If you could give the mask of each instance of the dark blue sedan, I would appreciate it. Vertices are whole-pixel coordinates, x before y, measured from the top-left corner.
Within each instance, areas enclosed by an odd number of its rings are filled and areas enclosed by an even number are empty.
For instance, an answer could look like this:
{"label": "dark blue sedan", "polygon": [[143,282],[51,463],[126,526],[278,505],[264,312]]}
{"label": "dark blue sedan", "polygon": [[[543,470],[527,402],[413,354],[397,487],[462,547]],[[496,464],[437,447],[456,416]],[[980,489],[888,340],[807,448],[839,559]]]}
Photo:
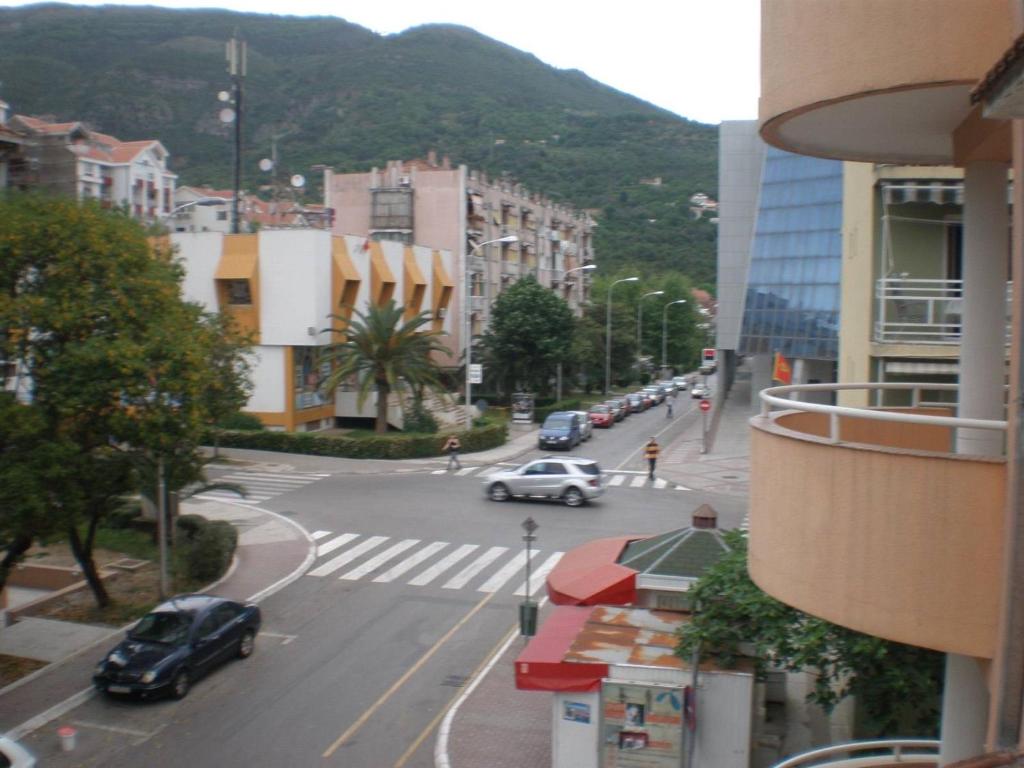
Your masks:
{"label": "dark blue sedan", "polygon": [[225,660],[234,656],[246,658],[252,654],[261,622],[260,608],[252,604],[244,604],[214,596],[193,594],[175,597],[158,606],[129,630],[126,638],[99,663],[93,676],[93,682],[102,692],[147,697],[167,694],[177,699],[184,698],[194,681]]}

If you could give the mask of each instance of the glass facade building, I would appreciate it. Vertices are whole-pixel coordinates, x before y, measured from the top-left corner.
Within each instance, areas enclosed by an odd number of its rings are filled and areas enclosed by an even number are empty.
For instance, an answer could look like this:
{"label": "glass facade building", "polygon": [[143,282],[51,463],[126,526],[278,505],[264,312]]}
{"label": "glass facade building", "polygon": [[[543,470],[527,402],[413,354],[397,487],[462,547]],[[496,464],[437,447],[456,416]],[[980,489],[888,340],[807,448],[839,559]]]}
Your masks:
{"label": "glass facade building", "polygon": [[841,228],[842,224],[843,168],[842,162],[795,155],[769,147],[766,152],[757,209],[740,336],[739,352],[743,355],[782,353],[786,358],[831,361],[837,360],[842,254]]}

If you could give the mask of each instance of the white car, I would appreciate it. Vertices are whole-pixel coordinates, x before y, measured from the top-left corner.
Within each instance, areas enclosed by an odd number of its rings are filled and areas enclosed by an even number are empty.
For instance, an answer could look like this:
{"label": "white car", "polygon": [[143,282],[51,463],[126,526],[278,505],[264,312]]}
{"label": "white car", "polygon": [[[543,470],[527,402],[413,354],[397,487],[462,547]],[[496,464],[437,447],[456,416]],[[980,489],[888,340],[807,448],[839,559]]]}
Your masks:
{"label": "white car", "polygon": [[525,498],[557,499],[571,507],[577,507],[603,494],[606,484],[598,464],[592,460],[573,456],[547,456],[540,459],[529,462],[515,469],[496,472],[489,475],[483,481],[485,494],[493,501],[502,502],[516,497]]}
{"label": "white car", "polygon": [[710,388],[703,384],[698,383],[693,385],[691,392],[691,398],[698,399],[706,399],[711,397],[711,392]]}
{"label": "white car", "polygon": [[586,411],[576,411],[575,413],[580,417],[580,426],[581,442],[589,440],[593,434],[593,425]]}
{"label": "white car", "polygon": [[688,390],[688,382],[687,377],[683,376],[675,376],[672,380],[676,385],[678,391],[682,392]]}
{"label": "white car", "polygon": [[34,768],[37,764],[34,756],[16,742],[4,736],[0,736],[0,766],[9,766],[12,768]]}

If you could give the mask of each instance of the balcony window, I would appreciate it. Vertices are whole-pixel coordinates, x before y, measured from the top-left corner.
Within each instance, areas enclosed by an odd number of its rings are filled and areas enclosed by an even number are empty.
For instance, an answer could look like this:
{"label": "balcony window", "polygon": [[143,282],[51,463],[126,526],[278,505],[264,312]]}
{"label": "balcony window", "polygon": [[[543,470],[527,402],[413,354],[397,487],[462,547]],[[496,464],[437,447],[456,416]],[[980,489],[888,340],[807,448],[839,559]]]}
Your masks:
{"label": "balcony window", "polygon": [[411,231],[413,227],[413,190],[407,186],[400,188],[384,188],[371,190],[371,230],[406,230]]}
{"label": "balcony window", "polygon": [[231,305],[251,305],[252,301],[249,281],[242,279],[233,279],[226,281],[228,303]]}

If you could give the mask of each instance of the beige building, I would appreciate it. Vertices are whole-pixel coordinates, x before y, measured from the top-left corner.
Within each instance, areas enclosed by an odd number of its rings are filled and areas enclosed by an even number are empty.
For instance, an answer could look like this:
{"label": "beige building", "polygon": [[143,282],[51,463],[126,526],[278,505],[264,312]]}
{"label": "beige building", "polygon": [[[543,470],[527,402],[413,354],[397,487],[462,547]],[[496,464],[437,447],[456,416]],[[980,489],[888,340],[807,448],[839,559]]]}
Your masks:
{"label": "beige building", "polygon": [[[773,0],[762,2],[762,79],[759,127],[765,142],[790,152],[869,164],[851,172],[850,209],[844,217],[843,323],[849,348],[843,352],[840,383],[828,385],[840,406],[785,399],[786,392],[761,392],[765,411],[751,421],[750,574],[761,588],[789,605],[858,631],[943,652],[947,658],[942,710],[940,766],[1020,766],[1024,735],[1024,446],[1021,409],[1024,402],[1024,296],[1015,291],[1007,339],[1007,253],[1016,281],[1024,268],[1021,232],[1022,191],[1018,183],[1007,206],[1009,172],[1019,179],[1024,167],[1024,46],[1013,41],[1024,29],[1024,5],[1008,0]],[[884,207],[899,207],[902,217],[931,219],[885,261]],[[939,298],[885,280],[941,281]],[[888,379],[893,364],[929,363],[903,370],[914,380]],[[939,197],[928,210],[918,195]],[[905,335],[931,333],[930,341]]]}
{"label": "beige building", "polygon": [[[578,315],[589,297],[590,277],[582,268],[594,262],[592,235],[595,223],[589,214],[555,203],[506,180],[493,180],[464,166],[453,167],[445,160],[438,164],[432,153],[428,161],[394,162],[366,173],[336,173],[328,169],[324,175],[325,207],[334,211],[333,233],[354,233],[378,242],[394,241],[450,251],[458,259],[455,278],[459,285],[453,310],[459,319],[452,341],[454,350],[463,349],[467,324],[474,336],[483,332],[489,322],[491,304],[508,285],[529,274],[564,298]],[[516,242],[493,242],[514,235]],[[458,353],[453,354],[452,365],[458,365]],[[463,314],[463,306],[468,306],[469,316]]]}

